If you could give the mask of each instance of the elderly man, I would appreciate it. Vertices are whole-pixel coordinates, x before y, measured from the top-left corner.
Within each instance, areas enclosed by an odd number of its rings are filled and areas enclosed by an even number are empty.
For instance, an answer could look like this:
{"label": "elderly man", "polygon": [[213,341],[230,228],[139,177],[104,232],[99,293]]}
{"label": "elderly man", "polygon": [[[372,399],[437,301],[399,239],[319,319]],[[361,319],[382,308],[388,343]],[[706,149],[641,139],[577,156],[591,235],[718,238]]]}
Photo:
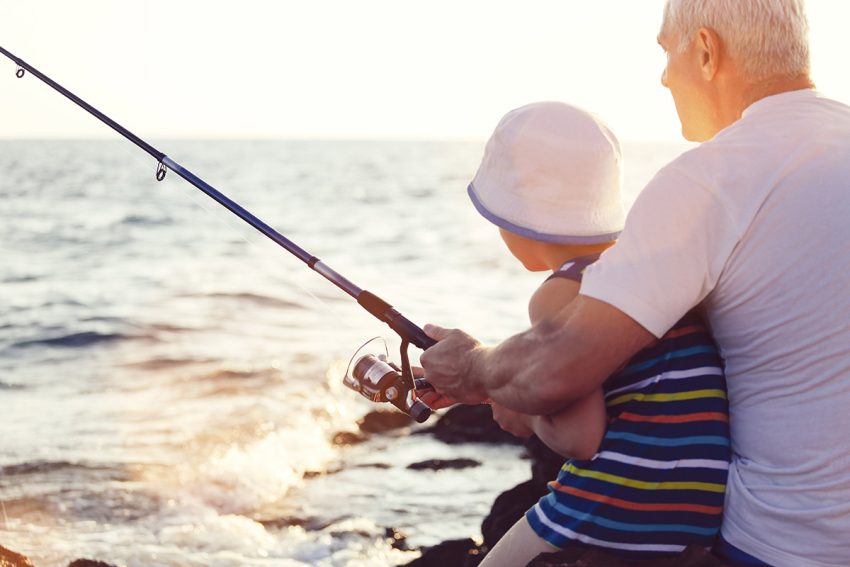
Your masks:
{"label": "elderly man", "polygon": [[463,332],[428,325],[425,331],[440,342],[421,357],[427,379],[445,396],[468,404],[490,399],[518,412],[540,415],[555,412],[593,391],[635,352],[651,343],[694,306],[702,304],[726,363],[734,454],[729,474],[720,552],[729,563],[833,567],[850,565],[850,205],[850,108],[817,94],[810,80],[806,22],[802,0],[668,0],[658,41],[668,57],[661,83],[671,91],[685,138],[703,143],[663,168],[636,199],[620,241],[586,272],[578,298],[564,307],[556,321],[540,324],[489,348]]}

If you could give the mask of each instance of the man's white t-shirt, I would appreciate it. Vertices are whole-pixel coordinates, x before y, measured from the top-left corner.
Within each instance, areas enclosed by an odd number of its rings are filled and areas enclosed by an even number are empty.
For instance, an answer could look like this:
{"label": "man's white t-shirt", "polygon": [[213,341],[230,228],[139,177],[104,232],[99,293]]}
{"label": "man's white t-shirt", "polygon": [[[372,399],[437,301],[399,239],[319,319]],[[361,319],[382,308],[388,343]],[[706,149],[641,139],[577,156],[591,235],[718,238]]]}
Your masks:
{"label": "man's white t-shirt", "polygon": [[639,196],[631,210],[621,240],[586,271],[580,292],[617,307],[659,337],[692,307],[702,302],[725,362],[729,392],[733,456],[728,483],[722,533],[727,542],[775,566],[850,566],[850,108],[806,88],[769,97],[750,105],[740,120],[662,169]]}

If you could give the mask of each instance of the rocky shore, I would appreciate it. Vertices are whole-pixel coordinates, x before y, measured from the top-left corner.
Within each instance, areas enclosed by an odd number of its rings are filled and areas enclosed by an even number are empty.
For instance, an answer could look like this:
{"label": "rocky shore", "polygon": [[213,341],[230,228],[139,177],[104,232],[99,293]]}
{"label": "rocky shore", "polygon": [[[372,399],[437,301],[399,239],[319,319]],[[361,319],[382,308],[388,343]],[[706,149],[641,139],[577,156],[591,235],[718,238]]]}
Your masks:
{"label": "rocky shore", "polygon": [[[549,449],[534,437],[527,440],[520,440],[501,430],[492,418],[490,406],[457,406],[445,412],[433,426],[414,431],[413,435],[430,435],[447,444],[474,443],[501,444],[523,444],[529,463],[529,479],[499,495],[481,525],[483,540],[480,544],[471,539],[450,540],[422,550],[421,557],[406,564],[406,567],[476,567],[505,533],[547,490],[547,483],[556,476],[565,459]],[[342,432],[333,438],[337,445],[352,445],[366,440],[369,436],[409,426],[412,422],[406,415],[393,411],[376,411],[368,414],[359,422],[360,433]],[[585,567],[603,565],[607,567],[631,567],[639,564],[622,560],[595,550],[581,552],[571,551],[540,555],[528,567]],[[686,555],[657,563],[656,567],[722,567],[722,563],[701,548],[688,551]],[[462,458],[449,460],[431,459],[408,465],[411,470],[436,470],[481,466],[476,460]],[[0,546],[0,567],[35,567],[27,557]],[[386,536],[391,545],[398,549],[409,549],[404,534],[388,526]],[[69,563],[67,567],[116,567],[110,563],[89,559],[77,559]]]}
{"label": "rocky shore", "polygon": [[[35,567],[28,558],[20,554],[10,550],[0,545],[0,567]],[[77,559],[69,562],[68,567],[115,567],[115,566],[105,562],[87,559]]]}
{"label": "rocky shore", "polygon": [[529,479],[499,495],[495,500],[481,527],[483,541],[480,545],[471,539],[451,540],[423,550],[421,557],[407,564],[407,567],[443,567],[447,565],[462,567],[475,567],[482,561],[484,556],[508,530],[547,490],[547,482],[555,478],[564,461],[563,457],[550,450],[535,437],[523,441],[501,430],[493,419],[490,407],[486,405],[474,406],[457,406],[450,409],[430,428],[420,430],[415,434],[429,434],[446,443],[524,444],[529,462]]}

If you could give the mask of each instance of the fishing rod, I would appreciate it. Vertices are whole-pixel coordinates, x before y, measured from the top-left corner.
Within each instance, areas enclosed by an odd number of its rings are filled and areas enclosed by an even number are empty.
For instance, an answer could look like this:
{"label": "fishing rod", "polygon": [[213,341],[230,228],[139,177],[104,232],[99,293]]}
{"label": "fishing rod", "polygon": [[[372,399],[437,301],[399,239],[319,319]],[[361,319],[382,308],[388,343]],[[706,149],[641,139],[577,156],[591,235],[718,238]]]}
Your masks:
{"label": "fishing rod", "polygon": [[322,276],[353,298],[368,312],[387,325],[402,339],[401,348],[402,367],[400,368],[381,357],[366,355],[358,359],[350,373],[346,372],[344,384],[375,402],[389,402],[421,423],[427,419],[432,411],[415,394],[416,389],[431,388],[426,381],[414,378],[408,355],[408,345],[412,344],[424,350],[436,344],[421,328],[405,317],[391,305],[370,291],[362,289],[286,237],[171,158],[19,57],[0,46],[0,52],[17,64],[16,77],[23,78],[27,71],[98,119],[157,160],[156,181],[162,181],[169,169],[200,190],[267,237],[305,263],[308,267]]}

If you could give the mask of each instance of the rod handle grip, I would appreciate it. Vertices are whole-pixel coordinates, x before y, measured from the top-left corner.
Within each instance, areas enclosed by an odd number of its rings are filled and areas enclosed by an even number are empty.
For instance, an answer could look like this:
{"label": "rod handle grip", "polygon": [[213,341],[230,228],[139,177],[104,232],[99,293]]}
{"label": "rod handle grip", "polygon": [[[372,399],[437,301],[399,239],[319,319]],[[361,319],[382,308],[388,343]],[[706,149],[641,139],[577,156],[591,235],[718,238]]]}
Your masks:
{"label": "rod handle grip", "polygon": [[437,342],[428,336],[421,328],[405,317],[384,300],[367,290],[362,290],[357,297],[357,302],[365,309],[374,316],[385,323],[403,339],[423,350],[429,348]]}

